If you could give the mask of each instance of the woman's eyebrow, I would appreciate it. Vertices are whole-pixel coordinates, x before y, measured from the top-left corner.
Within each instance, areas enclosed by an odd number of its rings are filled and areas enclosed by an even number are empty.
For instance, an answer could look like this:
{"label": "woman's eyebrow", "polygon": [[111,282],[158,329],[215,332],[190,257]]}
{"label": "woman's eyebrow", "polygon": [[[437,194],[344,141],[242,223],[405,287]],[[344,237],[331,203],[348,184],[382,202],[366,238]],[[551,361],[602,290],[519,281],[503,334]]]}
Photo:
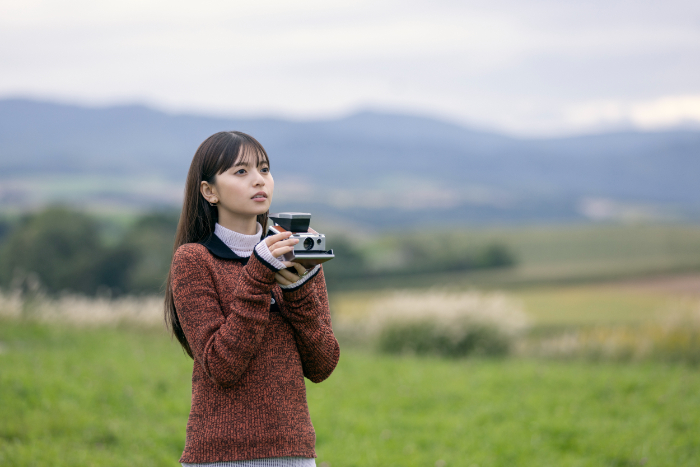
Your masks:
{"label": "woman's eyebrow", "polygon": [[[250,161],[243,159],[238,161],[231,167],[235,167],[242,166],[249,167],[251,166]],[[266,160],[262,159],[257,163],[257,167],[264,166],[268,166],[269,162]]]}

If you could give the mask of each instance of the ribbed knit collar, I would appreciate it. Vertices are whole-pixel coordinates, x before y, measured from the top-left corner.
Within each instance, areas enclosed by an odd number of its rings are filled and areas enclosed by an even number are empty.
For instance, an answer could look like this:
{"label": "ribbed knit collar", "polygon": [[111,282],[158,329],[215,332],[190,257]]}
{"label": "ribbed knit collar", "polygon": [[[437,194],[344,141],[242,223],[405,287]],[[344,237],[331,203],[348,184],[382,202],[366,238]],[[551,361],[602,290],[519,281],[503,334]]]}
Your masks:
{"label": "ribbed knit collar", "polygon": [[250,257],[256,245],[260,242],[262,233],[262,227],[260,223],[257,223],[257,232],[253,235],[246,235],[226,228],[217,223],[216,222],[214,233],[217,237],[239,257]]}

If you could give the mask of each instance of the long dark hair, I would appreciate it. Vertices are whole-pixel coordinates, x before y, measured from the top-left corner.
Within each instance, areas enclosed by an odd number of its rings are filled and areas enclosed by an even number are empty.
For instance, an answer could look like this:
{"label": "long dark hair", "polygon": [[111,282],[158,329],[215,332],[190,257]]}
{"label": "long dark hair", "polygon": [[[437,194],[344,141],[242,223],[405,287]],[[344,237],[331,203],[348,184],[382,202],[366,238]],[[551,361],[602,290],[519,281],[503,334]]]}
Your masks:
{"label": "long dark hair", "polygon": [[[242,132],[232,131],[217,133],[207,138],[199,147],[195,153],[188,172],[185,189],[183,206],[176,233],[173,253],[183,244],[200,242],[213,233],[218,217],[217,206],[211,206],[201,194],[200,187],[202,180],[213,184],[215,176],[224,172],[241,160],[248,162],[252,166],[256,167],[261,163],[269,164],[268,155],[260,143],[252,137]],[[166,325],[190,357],[194,358],[191,349],[180,324],[174,302],[171,272],[167,277],[164,310]],[[267,222],[268,212],[257,216],[257,221],[265,228]]]}

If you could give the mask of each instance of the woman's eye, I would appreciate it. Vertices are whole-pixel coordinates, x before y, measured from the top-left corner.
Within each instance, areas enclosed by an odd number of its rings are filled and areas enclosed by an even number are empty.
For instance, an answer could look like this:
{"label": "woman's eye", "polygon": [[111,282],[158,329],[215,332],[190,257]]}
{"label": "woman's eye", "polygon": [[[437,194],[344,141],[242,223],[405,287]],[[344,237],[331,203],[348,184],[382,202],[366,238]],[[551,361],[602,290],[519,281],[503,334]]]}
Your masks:
{"label": "woman's eye", "polygon": [[271,170],[267,167],[263,167],[261,170],[262,173],[269,173],[270,171]]}
{"label": "woman's eye", "polygon": [[246,173],[245,169],[241,169],[234,173],[237,174],[242,175]]}

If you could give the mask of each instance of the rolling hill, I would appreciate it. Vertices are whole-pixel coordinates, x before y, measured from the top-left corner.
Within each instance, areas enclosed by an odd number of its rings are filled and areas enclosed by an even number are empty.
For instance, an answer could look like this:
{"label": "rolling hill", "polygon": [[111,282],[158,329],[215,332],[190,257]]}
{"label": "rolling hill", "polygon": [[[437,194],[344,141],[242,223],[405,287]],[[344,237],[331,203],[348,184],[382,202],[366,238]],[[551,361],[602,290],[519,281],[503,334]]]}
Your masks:
{"label": "rolling hill", "polygon": [[105,205],[139,208],[177,205],[189,162],[200,141],[216,131],[237,129],[254,135],[268,150],[277,184],[275,208],[305,210],[360,225],[470,224],[555,221],[638,219],[697,220],[700,216],[700,131],[624,132],[549,139],[525,139],[474,130],[426,117],[363,112],[335,120],[295,121],[268,118],[252,119],[169,114],[141,106],[91,108],[22,99],[0,100],[0,205],[1,209],[24,209],[51,202],[65,202],[84,206]]}

